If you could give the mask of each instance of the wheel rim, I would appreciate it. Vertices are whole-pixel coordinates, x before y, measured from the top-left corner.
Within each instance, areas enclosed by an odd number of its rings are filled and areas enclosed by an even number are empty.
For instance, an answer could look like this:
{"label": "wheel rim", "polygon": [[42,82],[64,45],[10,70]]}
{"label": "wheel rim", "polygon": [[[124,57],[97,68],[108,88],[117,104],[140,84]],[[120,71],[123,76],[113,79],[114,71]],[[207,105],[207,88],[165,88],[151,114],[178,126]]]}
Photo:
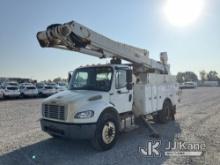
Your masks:
{"label": "wheel rim", "polygon": [[103,128],[102,133],[102,138],[105,144],[110,144],[115,138],[116,132],[116,128],[114,123],[110,121],[106,122]]}

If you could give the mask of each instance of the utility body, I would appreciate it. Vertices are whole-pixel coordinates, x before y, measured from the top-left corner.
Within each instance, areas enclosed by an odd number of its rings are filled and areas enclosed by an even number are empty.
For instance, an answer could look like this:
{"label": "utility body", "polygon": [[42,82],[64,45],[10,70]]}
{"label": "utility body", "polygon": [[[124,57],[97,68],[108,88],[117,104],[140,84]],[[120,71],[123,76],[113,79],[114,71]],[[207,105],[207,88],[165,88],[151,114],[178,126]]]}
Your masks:
{"label": "utility body", "polygon": [[[129,117],[137,119],[147,115],[152,115],[156,122],[165,123],[170,120],[174,120],[174,117],[178,100],[178,88],[175,76],[170,75],[170,67],[167,63],[168,58],[166,52],[160,53],[160,62],[149,58],[149,51],[115,41],[95,32],[88,28],[74,21],[65,24],[55,24],[48,26],[46,30],[37,33],[37,37],[39,42],[42,47],[47,47],[58,48],[82,53],[94,56],[100,58],[111,58],[111,62],[108,64],[89,65],[80,67],[71,72],[68,77],[69,85],[68,90],[59,93],[51,96],[44,100],[42,104],[42,115],[41,124],[42,130],[53,136],[59,137],[61,136],[73,138],[90,139],[94,147],[101,150],[105,150],[109,149],[116,143],[119,132],[125,128],[124,120]],[[122,64],[122,60],[128,61],[128,64]]]}

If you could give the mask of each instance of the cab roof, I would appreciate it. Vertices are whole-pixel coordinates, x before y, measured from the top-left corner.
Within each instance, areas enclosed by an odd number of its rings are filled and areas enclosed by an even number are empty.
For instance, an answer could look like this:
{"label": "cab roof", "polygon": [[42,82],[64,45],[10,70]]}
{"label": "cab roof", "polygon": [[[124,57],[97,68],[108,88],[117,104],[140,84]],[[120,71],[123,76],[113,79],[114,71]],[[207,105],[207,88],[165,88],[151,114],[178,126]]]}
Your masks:
{"label": "cab roof", "polygon": [[82,66],[81,66],[76,69],[82,68],[97,67],[113,67],[114,68],[119,67],[120,68],[129,67],[129,64],[112,64],[108,63],[110,64],[94,64]]}

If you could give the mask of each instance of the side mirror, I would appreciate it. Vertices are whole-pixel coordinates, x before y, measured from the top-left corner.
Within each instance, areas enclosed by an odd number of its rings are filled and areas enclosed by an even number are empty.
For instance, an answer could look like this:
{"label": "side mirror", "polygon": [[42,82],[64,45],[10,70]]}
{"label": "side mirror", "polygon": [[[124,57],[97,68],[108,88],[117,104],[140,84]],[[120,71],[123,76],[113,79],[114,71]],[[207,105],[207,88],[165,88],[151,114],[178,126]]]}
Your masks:
{"label": "side mirror", "polygon": [[67,78],[68,84],[70,82],[72,75],[72,73],[70,71],[68,74],[68,80]]}
{"label": "side mirror", "polygon": [[132,70],[126,70],[126,82],[128,83],[132,83]]}
{"label": "side mirror", "polygon": [[128,91],[129,90],[132,90],[133,86],[133,84],[131,83],[127,83],[126,87]]}
{"label": "side mirror", "polygon": [[126,78],[127,86],[126,84],[127,90],[131,90],[133,86],[132,83],[132,70],[127,70],[126,73]]}

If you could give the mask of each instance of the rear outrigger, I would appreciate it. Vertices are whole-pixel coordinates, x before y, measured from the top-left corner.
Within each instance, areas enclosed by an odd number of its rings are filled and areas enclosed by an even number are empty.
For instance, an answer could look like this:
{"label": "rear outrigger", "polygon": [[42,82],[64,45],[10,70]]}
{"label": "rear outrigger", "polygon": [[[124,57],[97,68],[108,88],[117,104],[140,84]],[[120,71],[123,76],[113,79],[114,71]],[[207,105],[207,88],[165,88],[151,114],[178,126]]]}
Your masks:
{"label": "rear outrigger", "polygon": [[[101,150],[107,150],[113,147],[117,140],[119,133],[124,127],[122,120],[133,115],[135,119],[142,118],[147,115],[152,115],[156,122],[165,123],[170,120],[175,120],[176,105],[178,101],[178,88],[175,76],[170,75],[170,67],[167,63],[168,59],[166,51],[160,54],[160,62],[149,58],[149,53],[147,50],[134,47],[129,45],[114,41],[102,35],[97,33],[82,25],[73,21],[65,24],[55,24],[48,26],[45,31],[38,32],[37,37],[41,47],[47,47],[58,48],[82,53],[94,56],[100,58],[111,58],[110,64],[100,65],[92,65],[78,68],[69,75],[69,89],[51,96],[43,101],[42,106],[42,115],[41,124],[42,130],[53,136],[74,138],[81,139],[90,139],[95,148]],[[122,65],[122,59],[131,63]]]}

